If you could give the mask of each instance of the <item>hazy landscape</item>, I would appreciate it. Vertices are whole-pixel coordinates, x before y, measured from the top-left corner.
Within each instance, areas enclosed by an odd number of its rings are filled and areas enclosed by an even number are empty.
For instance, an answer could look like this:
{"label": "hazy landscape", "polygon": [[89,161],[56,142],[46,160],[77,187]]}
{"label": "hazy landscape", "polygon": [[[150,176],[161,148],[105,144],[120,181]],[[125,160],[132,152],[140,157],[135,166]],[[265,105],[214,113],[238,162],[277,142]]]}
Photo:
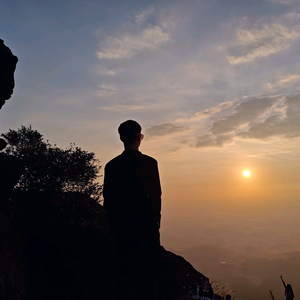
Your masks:
{"label": "hazy landscape", "polygon": [[[299,270],[300,256],[300,247],[299,243],[300,237],[299,221],[295,212],[283,210],[280,216],[269,216],[265,214],[245,215],[243,221],[241,216],[231,215],[225,220],[212,215],[201,222],[201,218],[196,222],[176,222],[168,224],[170,227],[168,232],[162,231],[162,243],[169,249],[186,258],[198,270],[221,286],[225,285],[227,289],[235,291],[236,299],[253,299],[254,294],[256,299],[268,299],[268,291],[272,289],[275,299],[284,299],[284,289],[279,277],[282,274],[286,282],[292,284],[295,295],[300,292],[298,285],[300,278]],[[183,227],[177,228],[178,223]],[[168,234],[173,227],[172,234]],[[286,219],[290,220],[288,225]]]}

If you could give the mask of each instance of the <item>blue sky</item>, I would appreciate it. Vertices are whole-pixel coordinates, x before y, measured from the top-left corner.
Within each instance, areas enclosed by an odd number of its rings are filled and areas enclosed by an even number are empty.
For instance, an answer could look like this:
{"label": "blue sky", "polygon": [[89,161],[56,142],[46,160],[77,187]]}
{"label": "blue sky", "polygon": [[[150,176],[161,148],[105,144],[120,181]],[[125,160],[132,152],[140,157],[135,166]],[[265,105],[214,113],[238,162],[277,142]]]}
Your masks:
{"label": "blue sky", "polygon": [[[172,201],[180,204],[181,191],[190,191],[186,197],[190,204],[199,201],[207,201],[237,205],[237,199],[251,197],[257,199],[283,198],[287,195],[294,200],[299,190],[296,168],[298,161],[300,102],[299,90],[300,74],[299,54],[300,26],[300,3],[295,0],[261,0],[135,1],[1,1],[0,6],[1,37],[19,59],[16,74],[16,86],[14,94],[1,111],[0,127],[2,132],[30,124],[52,142],[64,148],[71,142],[96,153],[103,164],[122,151],[116,128],[125,119],[134,119],[141,123],[145,137],[141,150],[157,158],[160,164],[166,211],[177,214],[177,208],[171,207]],[[253,173],[251,184],[239,176],[246,167]]]}

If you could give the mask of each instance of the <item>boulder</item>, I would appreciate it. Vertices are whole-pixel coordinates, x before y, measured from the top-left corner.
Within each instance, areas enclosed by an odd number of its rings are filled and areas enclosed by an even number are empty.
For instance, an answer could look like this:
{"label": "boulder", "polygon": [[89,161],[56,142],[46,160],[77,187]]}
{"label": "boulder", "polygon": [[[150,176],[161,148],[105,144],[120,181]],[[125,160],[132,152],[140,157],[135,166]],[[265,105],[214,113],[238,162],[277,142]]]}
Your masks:
{"label": "boulder", "polygon": [[0,41],[0,67],[1,65],[0,72],[0,110],[4,104],[6,100],[10,99],[13,93],[13,90],[15,86],[14,75],[15,70],[18,59],[4,43],[4,42],[1,38]]}

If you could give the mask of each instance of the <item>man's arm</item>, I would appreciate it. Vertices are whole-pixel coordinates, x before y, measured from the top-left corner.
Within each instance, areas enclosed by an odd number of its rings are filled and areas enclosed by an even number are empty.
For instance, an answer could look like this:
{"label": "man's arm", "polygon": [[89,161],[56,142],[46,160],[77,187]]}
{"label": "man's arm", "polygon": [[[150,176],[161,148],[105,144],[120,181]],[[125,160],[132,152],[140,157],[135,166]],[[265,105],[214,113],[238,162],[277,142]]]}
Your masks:
{"label": "man's arm", "polygon": [[161,188],[159,174],[157,162],[155,160],[155,163],[153,169],[151,184],[150,191],[150,197],[152,201],[153,212],[154,214],[154,219],[158,226],[159,227],[160,227],[161,215],[161,193],[162,195]]}
{"label": "man's arm", "polygon": [[110,200],[111,196],[112,186],[112,180],[110,174],[109,168],[106,164],[104,171],[104,175],[103,192],[103,196],[104,200],[103,205],[105,209],[109,222],[110,220],[110,214],[111,204],[112,204]]}

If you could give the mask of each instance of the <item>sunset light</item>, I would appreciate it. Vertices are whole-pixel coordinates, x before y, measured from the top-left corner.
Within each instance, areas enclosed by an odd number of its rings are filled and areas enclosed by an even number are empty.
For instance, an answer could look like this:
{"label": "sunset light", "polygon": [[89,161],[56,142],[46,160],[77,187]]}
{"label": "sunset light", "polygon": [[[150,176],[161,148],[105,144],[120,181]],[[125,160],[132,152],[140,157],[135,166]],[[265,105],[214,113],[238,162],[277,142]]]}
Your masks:
{"label": "sunset light", "polygon": [[243,172],[243,174],[245,177],[249,177],[250,175],[250,171],[246,170]]}
{"label": "sunset light", "polygon": [[192,0],[188,1],[150,0],[145,1],[69,0],[0,0],[0,295],[0,299],[90,299],[171,300],[206,299],[237,300],[300,299],[300,16],[300,0]]}

